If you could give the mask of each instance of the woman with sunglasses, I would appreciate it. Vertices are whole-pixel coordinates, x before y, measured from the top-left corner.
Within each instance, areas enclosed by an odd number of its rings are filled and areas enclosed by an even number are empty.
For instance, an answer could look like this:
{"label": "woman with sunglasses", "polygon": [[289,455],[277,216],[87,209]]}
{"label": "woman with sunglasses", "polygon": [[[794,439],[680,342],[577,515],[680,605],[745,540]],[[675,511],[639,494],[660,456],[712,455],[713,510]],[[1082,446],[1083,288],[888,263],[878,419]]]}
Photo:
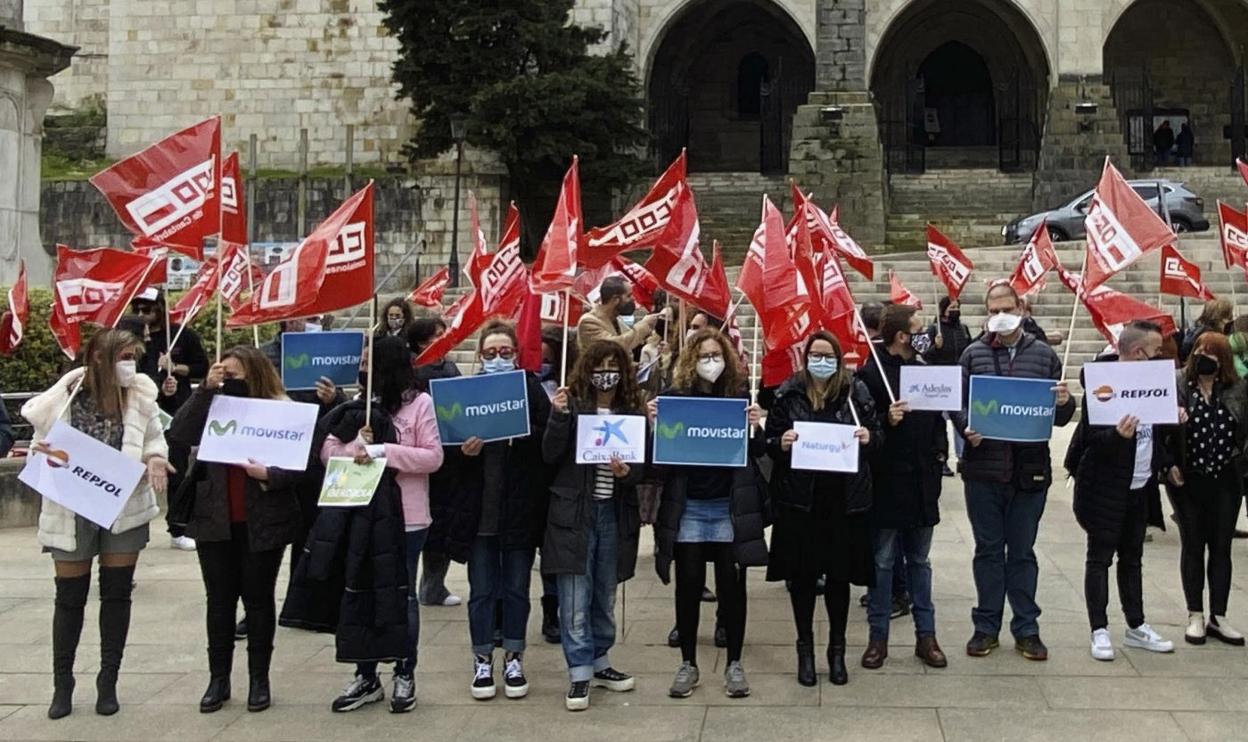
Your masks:
{"label": "woman with sunglasses", "polygon": [[141,342],[130,332],[102,329],[86,344],[84,367],[70,371],[45,392],[24,403],[20,414],[35,427],[32,451],[51,456],[58,454],[43,442],[55,422],[63,422],[121,452],[126,457],[146,465],[146,474],[134,491],[126,493],[126,503],[111,528],[103,528],[49,499],[42,499],[37,540],[54,561],[55,595],[52,623],[53,699],[47,713],[55,720],[71,714],[74,685],[73,667],[84,620],[93,558],[99,557],[100,604],[99,609],[100,656],[95,711],[101,715],[113,715],[120,709],[115,688],[130,625],[133,577],[139,554],[149,540],[149,522],[160,514],[156,496],[165,493],[171,468],[166,460],[167,448],[160,421],[155,382],[137,371],[137,360],[144,354]]}
{"label": "woman with sunglasses", "polygon": [[[536,376],[525,372],[530,433],[522,437],[486,443],[475,436],[460,445],[444,446],[445,468],[453,483],[450,491],[457,493],[442,518],[435,514],[426,547],[442,551],[458,562],[467,563],[469,584],[468,622],[474,660],[474,671],[470,689],[473,699],[488,700],[496,696],[493,657],[496,631],[501,631],[504,654],[504,693],[509,698],[524,698],[529,690],[522,664],[530,605],[529,597],[530,577],[536,548],[545,524],[545,512],[538,512],[534,505],[551,480],[542,458],[541,444],[551,405]],[[484,374],[504,373],[517,370],[518,348],[516,332],[510,324],[496,322],[487,326],[480,335],[478,354]]]}
{"label": "woman with sunglasses", "polygon": [[[727,634],[727,658],[724,677],[725,694],[732,699],[749,696],[750,689],[741,661],[746,619],[746,567],[767,565],[763,481],[754,460],[765,452],[759,423],[762,410],[751,403],[736,353],[729,339],[716,329],[708,328],[693,333],[677,360],[673,387],[660,396],[739,398],[750,430],[749,451],[746,467],[669,466],[663,471],[663,493],[655,525],[656,569],[663,584],[669,584],[673,561],[676,569],[676,614],[682,660],[669,691],[671,698],[688,698],[700,681],[697,647],[700,606],[708,562],[713,562],[719,601],[719,619]],[[652,400],[647,406],[652,422],[659,412],[660,403]]]}

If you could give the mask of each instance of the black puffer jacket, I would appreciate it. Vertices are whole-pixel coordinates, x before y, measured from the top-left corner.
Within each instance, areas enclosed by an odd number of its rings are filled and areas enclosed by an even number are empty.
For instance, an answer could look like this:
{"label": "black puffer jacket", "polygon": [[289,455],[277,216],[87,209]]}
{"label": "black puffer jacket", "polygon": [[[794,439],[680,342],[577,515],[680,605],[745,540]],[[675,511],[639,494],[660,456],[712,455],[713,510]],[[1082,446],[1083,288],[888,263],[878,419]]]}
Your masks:
{"label": "black puffer jacket", "polygon": [[[552,470],[542,459],[542,440],[550,414],[549,399],[534,374],[526,373],[530,426],[530,436],[485,444],[485,449],[493,449],[505,456],[504,470],[507,475],[501,505],[499,522],[501,546],[504,550],[531,549],[541,544],[545,528],[547,492],[552,478]],[[436,553],[444,553],[457,562],[466,563],[480,526],[485,471],[484,462],[485,450],[475,458],[464,455],[459,445],[444,446],[445,457],[443,467],[447,479],[439,481],[450,494],[448,498],[430,501],[432,521],[426,547]]]}
{"label": "black puffer jacket", "polygon": [[850,393],[843,392],[837,399],[828,402],[822,410],[815,411],[807,395],[806,372],[798,372],[780,386],[776,393],[776,399],[766,421],[766,448],[773,462],[770,490],[773,507],[785,507],[805,512],[811,511],[817,491],[831,477],[848,476],[845,492],[847,514],[862,514],[871,509],[873,498],[873,486],[868,454],[882,446],[885,435],[881,429],[874,402],[866,386],[856,378],[852,380],[852,397],[861,425],[871,433],[867,448],[860,451],[858,472],[852,475],[791,469],[791,453],[781,450],[781,437],[797,421],[854,425],[854,417],[849,405]]}
{"label": "black puffer jacket", "polygon": [[[972,375],[1006,376],[1024,378],[1062,380],[1061,362],[1052,348],[1025,332],[1018,339],[1013,360],[1007,347],[996,344],[995,335],[987,334],[972,343],[963,354],[960,363],[963,368],[964,405],[969,405],[969,380]],[[1006,484],[1014,481],[1015,467],[1021,460],[1044,469],[1047,478],[1051,475],[1049,443],[1014,443],[996,440],[984,440],[977,446],[965,445],[962,460],[964,480]],[[1073,395],[1066,404],[1056,407],[1054,426],[1065,426],[1074,416],[1076,405]],[[967,406],[953,416],[959,436],[967,428]]]}
{"label": "black puffer jacket", "polygon": [[[542,549],[541,568],[544,575],[581,575],[585,573],[589,535],[594,526],[594,494],[597,466],[575,463],[578,410],[591,408],[570,399],[569,412],[563,413],[553,410],[543,438],[543,454],[547,463],[559,467],[552,486],[545,533]],[[640,516],[636,485],[642,480],[646,468],[644,464],[632,464],[626,477],[614,479],[613,499],[618,537],[617,581],[624,582],[634,575],[639,546]],[[640,410],[616,412],[620,414],[644,414]]]}
{"label": "black puffer jacket", "polygon": [[[933,340],[933,344],[923,357],[931,365],[953,365],[958,363],[962,354],[972,341],[971,334],[967,325],[961,322],[953,323],[941,320],[938,328],[935,323],[926,330]],[[936,346],[935,341],[938,336],[942,338],[940,348]]]}
{"label": "black puffer jacket", "polygon": [[[267,551],[282,548],[294,540],[299,528],[299,507],[296,497],[296,487],[305,473],[269,467],[267,482],[246,478],[245,502],[249,548],[252,552]],[[194,469],[195,500],[191,517],[186,526],[187,536],[206,543],[231,541],[228,488],[228,465],[216,463],[197,463]],[[218,391],[199,387],[174,416],[166,435],[170,441],[188,447],[198,446],[202,437],[210,407]]]}
{"label": "black puffer jacket", "polygon": [[[1125,439],[1117,433],[1116,426],[1094,426],[1089,423],[1085,396],[1078,425],[1069,445],[1064,465],[1074,480],[1073,509],[1078,523],[1090,536],[1103,540],[1116,540],[1131,503],[1130,488],[1134,475],[1137,438]],[[1153,443],[1150,470],[1154,476],[1145,486],[1145,490],[1157,488],[1158,479],[1174,464],[1168,446],[1172,436],[1173,426],[1154,426],[1152,430]],[[1119,356],[1112,354],[1097,358],[1094,362],[1117,361]]]}
{"label": "black puffer jacket", "polygon": [[[454,489],[457,478],[456,473],[457,467],[445,461],[443,466],[429,475],[429,503],[431,518],[436,521],[441,513],[444,518],[451,511],[452,503],[457,494]],[[458,366],[447,357],[436,362],[415,368],[415,385],[418,390],[428,393],[430,380],[457,377],[461,375]],[[442,553],[427,541],[423,551],[434,553]],[[453,448],[457,452],[459,447],[444,447],[444,458],[449,456]],[[438,544],[444,543],[444,537],[440,536]]]}
{"label": "black puffer jacket", "polygon": [[[890,399],[874,358],[870,358],[857,375],[870,392],[878,412],[879,424],[884,431],[883,445],[874,449],[870,457],[873,480],[873,503],[870,522],[877,528],[898,529],[935,526],[940,520],[939,506],[942,484],[942,468],[947,457],[948,447],[945,422],[940,412],[915,411],[907,413],[897,426],[888,425]],[[882,350],[878,355],[890,387],[895,393],[899,393],[901,366],[906,365],[925,365],[921,359],[906,360]]]}
{"label": "black puffer jacket", "polygon": [[[337,507],[321,508],[290,584],[279,621],[284,626],[336,634],[336,661],[344,662],[390,661],[407,657],[407,602],[409,585],[405,557],[404,513],[394,470],[387,468],[369,505],[361,507]],[[343,440],[354,440],[364,421],[364,402],[356,400],[337,407],[319,422],[314,446],[318,454],[329,433]],[[398,442],[391,419],[383,411],[373,408],[371,422],[376,443]]]}
{"label": "black puffer jacket", "polygon": [[[732,468],[732,478],[729,509],[734,533],[734,552],[737,564],[742,567],[765,566],[768,561],[768,551],[764,532],[769,522],[766,484],[755,460],[765,454],[765,445],[762,433],[755,428],[751,432],[746,467]],[[655,569],[663,584],[670,583],[670,569],[674,556],[676,540],[686,505],[689,479],[697,476],[707,467],[689,466],[664,466],[655,468],[663,485],[660,503],[654,527],[656,547]],[[661,396],[697,396],[669,389]],[[748,397],[743,397],[743,403],[748,405]]]}

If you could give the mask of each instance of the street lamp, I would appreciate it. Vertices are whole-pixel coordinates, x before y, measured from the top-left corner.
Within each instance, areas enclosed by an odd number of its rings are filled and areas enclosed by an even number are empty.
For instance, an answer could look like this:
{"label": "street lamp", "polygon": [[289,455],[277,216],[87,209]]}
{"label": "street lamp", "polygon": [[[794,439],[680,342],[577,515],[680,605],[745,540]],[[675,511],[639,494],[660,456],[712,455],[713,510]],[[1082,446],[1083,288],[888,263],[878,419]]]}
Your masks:
{"label": "street lamp", "polygon": [[460,213],[460,198],[463,146],[466,135],[467,124],[466,117],[461,114],[454,114],[449,117],[452,137],[456,145],[455,181],[452,226],[452,244],[449,259],[450,287],[458,287],[460,270],[458,254],[458,237]]}

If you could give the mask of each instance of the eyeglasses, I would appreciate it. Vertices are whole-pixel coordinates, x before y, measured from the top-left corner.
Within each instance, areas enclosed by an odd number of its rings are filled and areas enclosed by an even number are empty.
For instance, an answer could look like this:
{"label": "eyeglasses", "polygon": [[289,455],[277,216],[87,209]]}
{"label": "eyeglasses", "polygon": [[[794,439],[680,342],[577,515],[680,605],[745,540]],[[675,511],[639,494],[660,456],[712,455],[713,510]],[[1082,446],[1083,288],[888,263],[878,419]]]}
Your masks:
{"label": "eyeglasses", "polygon": [[697,359],[701,362],[721,361],[724,356],[720,353],[708,353],[706,354],[699,354]]}
{"label": "eyeglasses", "polygon": [[835,354],[829,353],[823,353],[813,352],[808,354],[808,359],[811,361],[821,362],[831,360],[836,360]]}
{"label": "eyeglasses", "polygon": [[147,314],[156,314],[156,309],[155,305],[145,304],[143,305],[134,305],[133,309],[135,313],[140,315]]}
{"label": "eyeglasses", "polygon": [[515,349],[511,347],[502,347],[502,348],[482,350],[481,355],[482,359],[487,360],[493,360],[500,357],[505,360],[511,360],[515,355]]}

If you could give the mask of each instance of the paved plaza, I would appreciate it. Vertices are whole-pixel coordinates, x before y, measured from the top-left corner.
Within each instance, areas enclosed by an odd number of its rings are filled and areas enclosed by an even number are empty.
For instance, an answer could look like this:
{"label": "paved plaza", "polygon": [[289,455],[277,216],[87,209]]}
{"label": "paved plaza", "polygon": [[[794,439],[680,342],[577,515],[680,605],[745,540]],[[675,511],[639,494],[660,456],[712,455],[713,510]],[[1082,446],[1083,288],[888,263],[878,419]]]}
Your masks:
{"label": "paved plaza", "polygon": [[[951,662],[946,670],[927,670],[912,654],[912,622],[907,618],[894,621],[892,655],[882,671],[868,672],[856,666],[866,642],[865,614],[854,602],[849,628],[850,684],[834,688],[823,676],[817,688],[801,688],[794,679],[794,633],[784,586],[764,582],[762,570],[753,570],[744,663],[754,692],[747,700],[729,700],[721,690],[724,653],[710,643],[714,606],[703,604],[702,685],[689,700],[671,700],[665,694],[680,655],[664,643],[673,621],[672,589],[656,580],[651,556],[644,556],[616,609],[624,616],[621,641],[612,655],[617,666],[638,676],[637,691],[615,695],[595,688],[590,710],[573,715],[562,708],[566,682],[561,651],[541,641],[537,611],[530,621],[530,650],[525,658],[532,691],[526,700],[473,701],[469,696],[470,666],[465,607],[423,609],[417,709],[409,715],[391,715],[382,703],[343,716],[330,713],[328,704],[349,678],[350,668],[333,662],[333,637],[279,628],[272,678],[275,704],[262,714],[245,711],[245,653],[238,647],[233,699],[222,712],[203,716],[196,706],[207,682],[202,587],[195,555],[170,550],[162,536],[140,560],[132,629],[120,686],[122,712],[108,719],[94,714],[93,674],[98,664],[94,592],[79,656],[79,687],[73,716],[53,723],[45,715],[51,692],[50,643],[53,585],[48,557],[39,554],[33,529],[0,530],[0,740],[353,740],[418,739],[507,740],[745,740],[1121,740],[1248,739],[1248,651],[1212,644],[1193,649],[1181,642],[1186,617],[1178,575],[1178,538],[1174,526],[1145,546],[1145,598],[1149,621],[1179,647],[1173,656],[1120,649],[1116,662],[1098,663],[1088,656],[1088,630],[1082,595],[1084,536],[1071,515],[1071,492],[1061,483],[1052,489],[1039,540],[1041,625],[1052,654],[1048,663],[1026,662],[1007,645],[987,659],[969,659],[963,652],[974,594],[970,559],[973,545],[959,482],[948,480],[932,555],[939,634]],[[1248,548],[1236,542],[1237,571],[1230,616],[1236,627],[1248,626]],[[1109,606],[1115,644],[1124,628],[1115,595]],[[457,594],[467,595],[465,570],[456,565],[450,581]],[[827,626],[821,619],[816,630],[820,668]],[[652,541],[647,530],[641,552],[649,554]],[[1064,435],[1054,447],[1064,452]]]}

